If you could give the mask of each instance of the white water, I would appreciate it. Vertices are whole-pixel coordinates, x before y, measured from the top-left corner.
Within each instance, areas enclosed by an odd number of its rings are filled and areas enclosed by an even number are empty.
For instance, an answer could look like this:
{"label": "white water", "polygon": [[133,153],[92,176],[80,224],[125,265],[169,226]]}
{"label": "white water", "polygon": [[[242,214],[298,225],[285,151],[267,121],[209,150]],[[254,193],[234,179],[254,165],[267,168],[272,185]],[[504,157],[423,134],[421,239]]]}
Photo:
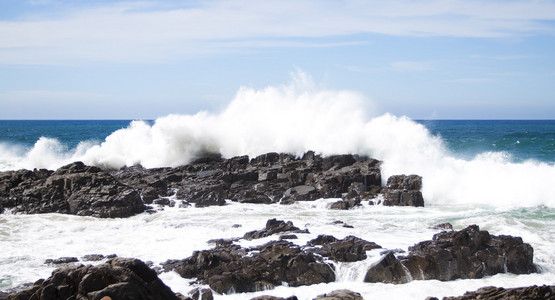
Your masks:
{"label": "white water", "polygon": [[[543,270],[542,274],[520,275],[504,274],[477,280],[457,280],[452,282],[418,281],[400,285],[363,283],[362,280],[369,265],[380,257],[380,250],[370,251],[368,260],[360,262],[336,264],[337,282],[294,288],[282,286],[272,290],[255,293],[224,295],[217,295],[216,299],[249,299],[257,295],[268,294],[279,296],[297,295],[301,299],[311,299],[317,295],[337,289],[346,288],[362,293],[366,299],[371,299],[388,297],[392,299],[423,299],[427,296],[461,295],[466,291],[489,285],[512,287],[536,284],[553,284],[555,280],[555,212],[551,210],[532,209],[524,210],[492,210],[487,207],[465,206],[435,206],[426,208],[365,206],[349,211],[328,210],[328,206],[335,199],[302,202],[287,206],[230,203],[222,207],[169,209],[150,215],[146,213],[126,219],[99,219],[55,214],[37,215],[0,215],[0,290],[6,289],[49,276],[54,267],[43,264],[46,259],[67,256],[82,256],[88,254],[115,254],[125,257],[135,257],[158,264],[168,259],[180,259],[190,256],[194,250],[208,249],[213,246],[206,243],[209,239],[240,237],[246,232],[264,227],[267,219],[274,218],[293,221],[296,226],[309,229],[310,234],[298,234],[299,239],[293,241],[302,245],[319,234],[331,234],[340,239],[350,234],[377,243],[387,249],[406,249],[419,241],[430,239],[437,230],[428,229],[433,225],[444,222],[451,222],[457,230],[474,223],[493,234],[509,234],[522,236],[535,249],[535,261]],[[175,291],[185,293],[194,288],[189,279],[184,279],[172,272],[162,274],[161,278]],[[279,237],[273,236],[265,239],[239,242],[243,246],[250,246],[264,243]],[[350,229],[332,223],[339,220],[355,227]],[[233,228],[232,224],[241,224],[241,228]]]}
{"label": "white water", "polygon": [[[489,285],[512,287],[536,284],[555,284],[555,212],[554,165],[531,161],[513,163],[501,153],[484,153],[472,159],[462,159],[446,150],[441,138],[432,135],[425,127],[406,118],[387,114],[378,116],[372,114],[369,100],[355,92],[330,90],[316,87],[306,75],[298,72],[290,84],[259,89],[241,88],[229,106],[219,113],[202,112],[194,115],[172,115],[157,119],[153,125],[137,121],[107,137],[103,143],[95,145],[84,142],[68,153],[56,139],[40,138],[30,151],[0,143],[0,170],[24,168],[57,168],[72,161],[81,160],[89,164],[117,167],[141,164],[147,167],[174,166],[186,163],[204,152],[219,152],[225,157],[247,154],[253,156],[271,151],[301,154],[310,149],[323,154],[354,153],[368,155],[383,161],[382,171],[384,179],[391,175],[416,173],[423,176],[426,208],[400,208],[368,206],[348,211],[328,210],[327,206],[331,200],[297,203],[292,206],[233,204],[222,207],[171,209],[151,215],[143,214],[127,219],[97,219],[54,214],[38,215],[0,215],[0,291],[49,276],[54,267],[43,265],[45,259],[90,254],[116,254],[160,263],[168,259],[188,257],[195,250],[211,248],[206,242],[210,239],[242,236],[247,231],[263,228],[267,219],[275,218],[293,221],[296,226],[309,228],[311,235],[301,235],[297,243],[302,244],[320,234],[330,234],[340,238],[353,235],[375,242],[389,249],[405,249],[422,240],[430,239],[435,232],[427,227],[449,221],[459,230],[474,223],[493,234],[519,235],[535,249],[534,260],[543,270],[541,274],[519,275],[504,274],[477,280],[459,280],[451,282],[415,281],[403,285],[371,284],[361,282],[367,267],[379,257],[379,251],[370,252],[368,261],[336,265],[338,282],[297,288],[279,287],[273,290],[257,293],[216,296],[221,299],[247,299],[263,294],[282,296],[296,295],[301,299],[311,299],[319,294],[344,287],[362,293],[366,298],[423,299],[427,296],[461,295],[466,291]],[[161,277],[173,290],[185,293],[194,287],[175,273],[164,273]],[[335,220],[341,220],[355,227],[351,229],[331,224]],[[266,242],[272,238],[241,243],[246,246]],[[242,228],[232,228],[235,223],[241,224]]]}
{"label": "white water", "polygon": [[357,92],[329,90],[317,87],[306,74],[299,71],[293,75],[292,83],[280,86],[270,86],[259,90],[242,87],[227,107],[219,113],[200,112],[194,115],[171,115],[157,119],[152,125],[139,121],[134,121],[126,128],[114,132],[97,146],[84,142],[68,153],[56,139],[40,138],[29,152],[7,145],[0,145],[0,170],[24,168],[47,168],[54,169],[71,162],[79,160],[89,164],[116,168],[139,164],[146,167],[175,166],[184,164],[207,152],[217,152],[228,158],[238,155],[254,156],[268,152],[286,152],[300,155],[308,150],[314,150],[324,155],[350,153],[367,155],[383,161],[382,171],[384,180],[390,175],[401,174],[418,174],[424,177],[423,193],[427,204],[463,204],[467,203],[486,204],[496,207],[534,207],[540,205],[555,207],[555,190],[552,185],[555,174],[555,165],[530,161],[518,163],[511,162],[504,153],[484,153],[470,160],[461,159],[447,150],[440,137],[434,136],[423,126],[405,117],[398,117],[388,114],[377,116],[373,115],[370,101]]}

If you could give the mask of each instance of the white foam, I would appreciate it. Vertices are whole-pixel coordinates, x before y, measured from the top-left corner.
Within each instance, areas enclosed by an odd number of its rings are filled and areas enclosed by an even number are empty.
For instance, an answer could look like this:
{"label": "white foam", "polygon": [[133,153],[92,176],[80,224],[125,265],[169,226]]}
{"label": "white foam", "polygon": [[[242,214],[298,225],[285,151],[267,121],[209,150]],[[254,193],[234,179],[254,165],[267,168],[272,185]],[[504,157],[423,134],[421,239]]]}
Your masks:
{"label": "white foam", "polygon": [[44,167],[55,168],[71,161],[80,160],[90,164],[116,168],[140,164],[146,167],[175,166],[185,164],[207,152],[221,153],[226,159],[240,154],[254,156],[268,152],[287,152],[299,155],[308,150],[314,150],[324,155],[346,153],[367,155],[384,161],[382,168],[384,181],[388,176],[398,174],[418,174],[424,177],[423,193],[427,205],[474,203],[503,207],[528,207],[540,205],[555,207],[555,191],[552,186],[552,181],[555,176],[555,165],[530,161],[515,163],[503,153],[483,153],[471,159],[463,159],[449,152],[440,137],[432,135],[424,126],[404,117],[389,115],[373,116],[371,101],[359,93],[320,88],[308,76],[299,70],[288,85],[270,86],[262,89],[240,88],[234,98],[225,109],[218,113],[202,112],[192,115],[170,115],[157,119],[152,125],[139,121],[134,121],[126,128],[114,132],[98,145],[84,145],[69,152],[64,152],[56,140],[41,138],[30,151],[23,155],[11,153],[7,159],[3,153],[3,169]]}
{"label": "white foam", "polygon": [[[0,215],[0,290],[8,289],[24,283],[47,277],[56,266],[43,264],[46,259],[67,256],[81,257],[87,254],[116,254],[123,257],[135,257],[158,265],[168,259],[181,259],[191,256],[193,251],[211,248],[207,241],[211,239],[241,237],[247,231],[263,229],[267,219],[274,218],[293,222],[295,226],[308,229],[310,234],[297,234],[300,240],[291,240],[302,245],[321,234],[331,234],[338,238],[353,235],[378,244],[388,249],[400,249],[405,251],[415,243],[429,239],[439,231],[428,228],[432,225],[448,221],[458,230],[475,223],[492,234],[512,234],[520,236],[534,248],[534,259],[545,271],[539,274],[519,275],[505,274],[473,280],[458,280],[450,282],[441,282],[433,280],[416,281],[400,285],[361,282],[370,264],[380,258],[381,249],[370,251],[368,260],[351,263],[336,263],[337,281],[332,283],[293,288],[281,286],[273,290],[247,294],[215,295],[220,299],[250,299],[258,295],[268,294],[282,297],[296,295],[301,299],[312,299],[317,295],[337,289],[350,289],[362,293],[365,298],[423,299],[427,296],[461,295],[466,291],[489,285],[510,287],[552,283],[555,278],[555,255],[552,250],[555,237],[553,220],[529,213],[525,218],[527,225],[506,227],[506,223],[519,213],[516,209],[509,214],[484,208],[475,208],[471,205],[456,207],[445,207],[437,206],[424,209],[401,207],[363,206],[358,209],[343,211],[329,210],[323,203],[334,200],[317,200],[322,203],[302,202],[291,205],[269,205],[233,203],[220,207],[171,209],[151,214],[147,213],[124,219],[98,219],[87,217],[53,214],[27,215]],[[197,286],[192,279],[183,279],[171,271],[160,276],[175,291],[186,293]],[[239,242],[244,246],[252,246],[279,239],[279,234],[264,239]],[[339,219],[355,228],[347,228],[333,222]],[[553,209],[545,209],[552,214]]]}

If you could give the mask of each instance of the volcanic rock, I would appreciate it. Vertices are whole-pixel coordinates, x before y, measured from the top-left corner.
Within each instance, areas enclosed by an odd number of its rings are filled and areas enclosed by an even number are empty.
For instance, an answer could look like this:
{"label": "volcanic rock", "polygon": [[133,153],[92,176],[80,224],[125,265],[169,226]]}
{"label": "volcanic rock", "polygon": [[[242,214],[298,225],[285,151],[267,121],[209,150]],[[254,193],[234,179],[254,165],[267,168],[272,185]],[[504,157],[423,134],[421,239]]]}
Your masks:
{"label": "volcanic rock", "polygon": [[145,207],[137,191],[121,183],[109,174],[97,167],[87,166],[80,162],[76,162],[60,168],[54,172],[44,170],[24,171],[11,171],[0,173],[0,208],[10,208],[13,212],[28,213],[62,213],[106,218],[111,217],[127,217],[144,211]]}
{"label": "volcanic rock", "polygon": [[[376,282],[406,283],[408,278],[419,280],[435,279],[443,281],[458,279],[473,279],[508,272],[516,274],[529,274],[537,271],[533,261],[533,248],[519,237],[505,236],[506,235],[492,236],[486,231],[481,231],[477,225],[472,225],[460,231],[444,231],[433,236],[433,240],[421,242],[409,248],[409,255],[397,258],[390,253],[377,264],[373,266],[368,270],[365,281]],[[384,278],[380,278],[379,273],[386,269],[392,273]]]}
{"label": "volcanic rock", "polygon": [[298,245],[285,241],[273,241],[261,246],[247,249],[235,245],[221,244],[210,250],[195,251],[191,257],[181,260],[170,260],[163,264],[164,270],[168,271],[173,270],[185,278],[196,278],[202,283],[207,284],[215,291],[219,293],[246,292],[251,292],[269,289],[284,282],[292,286],[308,285],[325,282],[331,282],[335,280],[335,275],[331,266],[323,262],[321,258],[309,252],[304,252]]}
{"label": "volcanic rock", "polygon": [[368,270],[365,276],[364,281],[373,283],[377,282],[390,283],[406,283],[410,281],[410,274],[405,269],[401,262],[396,258],[393,252],[389,252],[383,257]]}
{"label": "volcanic rock", "polygon": [[31,288],[10,295],[9,299],[20,300],[35,299],[39,300],[56,299],[119,299],[123,300],[146,299],[152,300],[159,299],[180,299],[158,277],[155,272],[139,259],[116,258],[106,263],[96,266],[86,265],[72,266],[55,270],[48,279],[37,281]]}
{"label": "volcanic rock", "polygon": [[[128,217],[148,210],[144,204],[175,205],[175,199],[201,207],[226,204],[226,200],[239,202],[264,204],[275,203],[290,204],[296,201],[310,201],[322,198],[342,198],[331,207],[335,209],[347,209],[357,206],[363,201],[375,198],[382,191],[381,182],[380,161],[356,155],[334,155],[323,158],[310,150],[300,158],[290,154],[267,153],[251,159],[246,155],[223,160],[220,155],[208,154],[186,165],[173,168],[160,168],[146,169],[141,166],[126,167],[118,170],[106,170],[76,162],[52,171],[41,169],[0,172],[0,212],[8,209],[16,213],[61,213],[99,217]],[[415,175],[391,177],[385,190],[384,205],[423,206],[423,200],[420,192],[421,178]]]}
{"label": "volcanic rock", "polygon": [[380,162],[374,159],[352,155],[336,155],[323,158],[310,150],[300,158],[290,154],[267,153],[251,159],[247,156],[240,156],[229,159],[214,158],[206,160],[198,160],[188,165],[174,168],[145,169],[140,167],[131,167],[111,172],[111,174],[123,183],[138,189],[146,203],[151,203],[158,198],[174,195],[179,199],[194,203],[200,207],[215,205],[224,205],[226,199],[237,202],[266,204],[278,202],[288,204],[298,201],[309,201],[321,198],[339,198],[357,201],[374,198],[381,190]]}
{"label": "volcanic rock", "polygon": [[548,285],[538,286],[534,285],[529,287],[511,288],[507,289],[500,287],[484,287],[472,292],[466,292],[463,296],[453,297],[444,297],[443,300],[471,300],[475,299],[492,300],[502,299],[507,300],[534,300],[555,299],[555,285],[547,286]]}
{"label": "volcanic rock", "polygon": [[340,290],[336,290],[329,293],[320,295],[315,298],[314,300],[363,300],[364,298],[362,297],[360,293],[359,293],[344,289]]}
{"label": "volcanic rock", "polygon": [[297,300],[299,299],[295,296],[291,296],[286,298],[273,296],[267,295],[262,295],[264,296],[259,296],[249,299],[252,300]]}
{"label": "volcanic rock", "polygon": [[363,240],[354,236],[348,236],[341,240],[337,240],[335,237],[327,235],[320,235],[316,238],[308,242],[308,246],[321,246],[321,248],[313,250],[314,252],[326,257],[328,257],[335,261],[347,262],[351,262],[363,260],[367,258],[366,251],[382,247],[375,243]]}
{"label": "volcanic rock", "polygon": [[384,197],[384,206],[424,206],[424,200],[421,192],[422,184],[422,177],[417,175],[395,175],[388,178],[386,186],[383,191]]}
{"label": "volcanic rock", "polygon": [[281,220],[277,220],[275,219],[269,219],[266,224],[265,228],[261,230],[248,232],[242,237],[248,240],[257,239],[269,236],[275,234],[284,232],[299,233],[310,233],[307,229],[302,230],[292,224],[291,220],[286,222]]}
{"label": "volcanic rock", "polygon": [[67,264],[77,262],[79,261],[77,257],[59,257],[61,258],[53,259],[46,259],[44,263],[47,264]]}

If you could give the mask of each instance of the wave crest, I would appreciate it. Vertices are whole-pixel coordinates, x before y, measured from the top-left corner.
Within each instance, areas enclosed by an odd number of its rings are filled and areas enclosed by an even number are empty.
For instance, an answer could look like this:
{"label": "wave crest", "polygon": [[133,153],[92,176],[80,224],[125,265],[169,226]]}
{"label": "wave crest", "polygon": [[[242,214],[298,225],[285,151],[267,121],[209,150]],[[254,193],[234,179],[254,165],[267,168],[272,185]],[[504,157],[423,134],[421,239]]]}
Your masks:
{"label": "wave crest", "polygon": [[281,86],[271,86],[261,89],[241,88],[227,107],[219,113],[200,112],[193,115],[170,115],[157,119],[152,125],[141,121],[134,121],[126,128],[115,131],[100,144],[83,143],[71,151],[65,151],[56,139],[40,138],[31,150],[24,154],[2,147],[4,169],[18,167],[33,168],[38,167],[55,168],[72,161],[81,160],[88,164],[116,168],[140,164],[146,167],[176,166],[185,164],[207,153],[219,153],[228,158],[238,155],[254,156],[273,151],[300,155],[310,149],[324,155],[348,153],[366,155],[383,160],[382,172],[384,178],[396,174],[418,174],[424,177],[423,193],[427,204],[458,203],[462,204],[473,203],[502,207],[543,205],[555,207],[555,198],[552,181],[555,176],[555,165],[530,161],[514,164],[506,154],[498,152],[483,153],[471,159],[463,159],[449,152],[440,137],[432,135],[426,127],[407,118],[387,114],[376,116],[372,114],[372,102],[359,93],[318,88],[307,75],[299,71],[294,74],[292,82]]}

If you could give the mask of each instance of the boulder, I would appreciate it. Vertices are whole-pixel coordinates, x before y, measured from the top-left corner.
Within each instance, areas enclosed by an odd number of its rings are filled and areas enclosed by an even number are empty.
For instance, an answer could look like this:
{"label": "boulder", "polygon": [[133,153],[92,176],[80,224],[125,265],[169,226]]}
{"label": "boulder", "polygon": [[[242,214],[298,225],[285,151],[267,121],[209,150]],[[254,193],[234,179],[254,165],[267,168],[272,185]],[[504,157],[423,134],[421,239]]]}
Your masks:
{"label": "boulder", "polygon": [[523,299],[530,300],[534,300],[555,299],[555,285],[547,286],[548,285],[538,286],[534,285],[529,287],[511,288],[506,289],[501,287],[484,287],[477,290],[478,291],[466,292],[463,296],[449,297],[444,297],[443,300],[471,300],[475,299],[492,300],[502,299],[507,300],[519,300]]}
{"label": "boulder", "polygon": [[[533,248],[519,237],[505,236],[506,235],[492,236],[486,231],[481,231],[477,225],[472,225],[460,231],[444,231],[434,235],[432,240],[421,242],[409,248],[409,252],[407,256],[396,257],[390,253],[383,258],[383,269],[393,269],[399,271],[398,265],[401,265],[410,278],[417,280],[423,280],[434,279],[444,281],[459,279],[473,279],[508,272],[516,274],[528,274],[538,272],[533,262]],[[370,268],[367,274],[367,280],[380,281],[377,269],[382,267]],[[398,275],[403,272],[392,272],[393,284],[407,282]],[[384,282],[391,282],[387,275]]]}
{"label": "boulder", "polygon": [[[0,176],[3,186],[10,186],[8,190],[0,193],[0,204],[5,208],[9,208],[18,213],[62,213],[106,218],[111,217],[128,217],[144,211],[145,207],[138,192],[134,189],[121,183],[108,173],[97,167],[87,166],[80,162],[76,162],[60,168],[56,172],[42,171],[27,171],[5,172]],[[11,174],[10,178],[4,181]]]}
{"label": "boulder", "polygon": [[335,281],[335,274],[331,265],[326,264],[320,257],[308,252],[303,251],[298,245],[285,241],[273,241],[261,246],[247,249],[231,244],[221,244],[210,250],[195,251],[191,257],[181,260],[171,260],[163,263],[164,270],[168,271],[173,270],[185,278],[197,278],[201,283],[209,285],[211,289],[219,293],[251,292],[271,289],[285,282],[291,286],[308,285]]}
{"label": "boulder", "polygon": [[314,300],[364,300],[360,293],[359,293],[344,289],[340,290],[336,290],[329,293],[320,295],[315,298]]}
{"label": "boulder", "polygon": [[293,233],[310,233],[307,229],[302,230],[292,224],[291,220],[286,222],[281,220],[277,220],[275,219],[269,219],[266,224],[265,228],[261,230],[257,230],[245,233],[243,238],[249,240],[263,238],[274,234],[286,232]]}
{"label": "boulder", "polygon": [[388,178],[387,184],[383,191],[384,199],[383,205],[388,206],[411,206],[420,207],[424,206],[424,200],[421,192],[422,184],[422,177],[417,175],[395,175]]}
{"label": "boulder", "polygon": [[146,299],[150,300],[161,299],[181,299],[159,279],[156,273],[140,260],[124,258],[116,258],[104,264],[95,266],[89,265],[80,265],[63,268],[53,271],[52,276],[45,280],[39,280],[30,288],[10,295],[8,299],[35,299],[39,300],[56,299],[92,299],[96,300],[107,299],[119,299],[123,300]]}
{"label": "boulder", "polygon": [[376,283],[374,282],[392,283],[396,284],[409,282],[411,278],[410,274],[392,252],[389,252],[384,256],[377,262],[370,267],[365,276],[364,282],[369,282]]}
{"label": "boulder", "polygon": [[295,296],[291,296],[286,298],[274,296],[266,295],[262,295],[264,296],[259,296],[249,299],[252,300],[297,300],[299,299]]}
{"label": "boulder", "polygon": [[363,260],[367,258],[366,251],[380,248],[382,247],[375,243],[363,240],[354,236],[348,236],[341,240],[337,240],[335,237],[326,235],[320,235],[316,238],[308,242],[308,246],[322,246],[320,248],[313,250],[316,253],[325,257],[328,257],[335,261],[346,262],[351,262]]}
{"label": "boulder", "polygon": [[[67,165],[55,171],[41,170],[25,170],[0,172],[0,212],[9,209],[16,213],[49,213],[53,212],[100,217],[128,217],[148,210],[144,204],[175,205],[175,202],[169,201],[170,197],[201,207],[225,205],[226,200],[248,203],[268,204],[273,203],[291,204],[297,201],[310,201],[322,198],[341,198],[341,202],[332,205],[332,209],[347,209],[357,206],[363,201],[372,199],[382,192],[380,162],[375,159],[348,154],[323,157],[309,150],[300,158],[290,154],[267,153],[249,160],[248,155],[224,159],[209,152],[187,165],[171,168],[160,168],[146,169],[139,165],[115,170],[107,170],[77,162]],[[404,205],[423,206],[423,200],[420,192],[421,178],[415,175],[405,176],[391,177],[385,190],[384,205]]]}

